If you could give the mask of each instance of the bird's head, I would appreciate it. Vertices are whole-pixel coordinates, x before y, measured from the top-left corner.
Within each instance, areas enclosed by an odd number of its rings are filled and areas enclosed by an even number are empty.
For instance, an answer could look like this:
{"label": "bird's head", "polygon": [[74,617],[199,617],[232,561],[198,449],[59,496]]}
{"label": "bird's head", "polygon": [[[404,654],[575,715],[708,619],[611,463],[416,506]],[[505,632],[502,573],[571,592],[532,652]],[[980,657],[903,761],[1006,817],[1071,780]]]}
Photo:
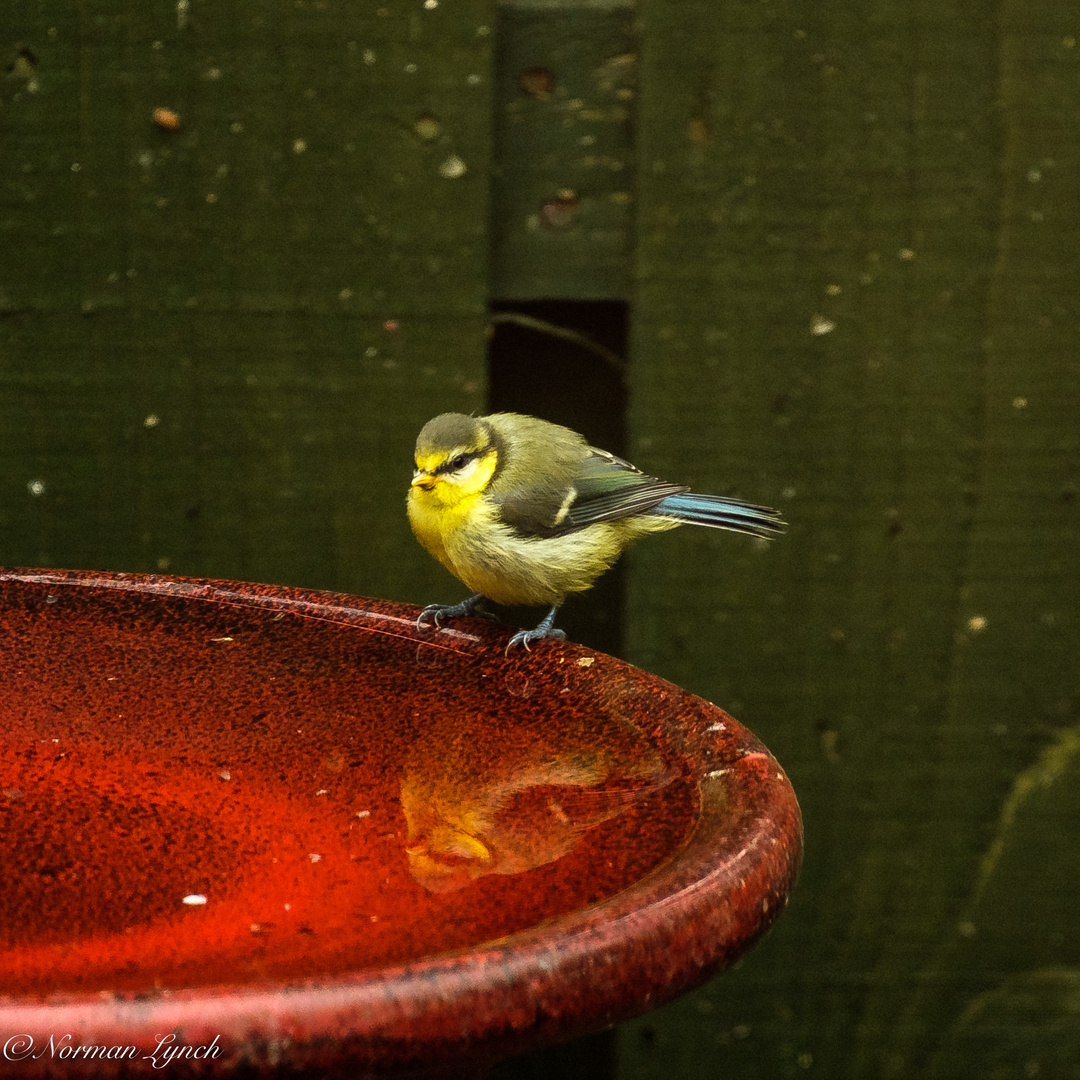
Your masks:
{"label": "bird's head", "polygon": [[446,413],[434,418],[425,425],[418,436],[415,454],[415,470],[411,484],[411,494],[415,497],[425,497],[450,506],[485,490],[494,475],[499,463],[497,440],[493,428],[483,420],[454,413]]}

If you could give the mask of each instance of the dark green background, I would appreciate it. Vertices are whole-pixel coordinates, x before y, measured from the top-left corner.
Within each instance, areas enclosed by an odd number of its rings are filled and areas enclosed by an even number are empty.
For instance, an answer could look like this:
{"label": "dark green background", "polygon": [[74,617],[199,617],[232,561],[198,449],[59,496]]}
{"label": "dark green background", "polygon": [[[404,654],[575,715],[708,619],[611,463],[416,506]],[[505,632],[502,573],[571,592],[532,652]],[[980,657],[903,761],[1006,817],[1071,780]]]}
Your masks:
{"label": "dark green background", "polygon": [[[1080,604],[1080,17],[1060,0],[762,0],[643,0],[629,4],[390,0],[6,0],[0,29],[0,563],[211,575],[337,589],[422,603],[463,593],[412,541],[402,510],[415,431],[436,411],[520,405],[575,424],[664,477],[781,506],[792,529],[771,547],[699,529],[645,542],[595,604],[619,625],[568,609],[567,628],[720,703],[760,735],[789,770],[806,815],[806,864],[788,912],[742,964],[693,994],[604,1036],[506,1067],[507,1073],[642,1077],[1080,1077]],[[628,302],[628,365],[561,363],[544,350],[487,361],[492,303],[549,299]],[[556,80],[545,98],[521,92],[516,67],[549,66]],[[577,200],[568,221],[542,225],[545,203],[569,188]],[[150,120],[159,105],[177,110],[183,127],[165,132]]]}

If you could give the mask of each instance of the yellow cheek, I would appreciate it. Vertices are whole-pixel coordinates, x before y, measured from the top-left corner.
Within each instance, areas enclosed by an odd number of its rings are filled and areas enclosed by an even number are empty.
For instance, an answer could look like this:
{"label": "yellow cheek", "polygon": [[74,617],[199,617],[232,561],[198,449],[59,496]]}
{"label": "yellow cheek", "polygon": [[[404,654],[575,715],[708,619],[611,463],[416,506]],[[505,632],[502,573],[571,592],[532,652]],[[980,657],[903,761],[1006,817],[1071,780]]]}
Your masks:
{"label": "yellow cheek", "polygon": [[463,494],[471,495],[480,493],[487,487],[494,473],[497,463],[497,454],[489,451],[484,457],[471,462],[461,477],[458,485]]}

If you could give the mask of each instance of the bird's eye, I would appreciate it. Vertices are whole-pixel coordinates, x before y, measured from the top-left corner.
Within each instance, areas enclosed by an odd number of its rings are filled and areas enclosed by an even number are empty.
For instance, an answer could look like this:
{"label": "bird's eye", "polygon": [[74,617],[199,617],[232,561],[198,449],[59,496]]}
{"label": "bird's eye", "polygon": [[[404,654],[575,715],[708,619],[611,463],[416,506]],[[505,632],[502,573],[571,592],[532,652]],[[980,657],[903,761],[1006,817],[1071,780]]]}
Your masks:
{"label": "bird's eye", "polygon": [[458,471],[466,465],[468,461],[467,455],[463,454],[458,454],[449,463],[449,469],[454,472]]}

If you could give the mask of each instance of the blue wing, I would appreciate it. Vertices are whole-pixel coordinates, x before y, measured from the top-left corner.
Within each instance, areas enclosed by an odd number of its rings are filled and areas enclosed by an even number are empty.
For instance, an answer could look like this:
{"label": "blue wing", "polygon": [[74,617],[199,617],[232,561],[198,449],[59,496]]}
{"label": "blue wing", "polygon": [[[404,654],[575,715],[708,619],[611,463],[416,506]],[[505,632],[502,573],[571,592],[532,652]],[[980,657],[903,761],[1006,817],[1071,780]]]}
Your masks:
{"label": "blue wing", "polygon": [[582,463],[574,480],[575,495],[561,524],[564,531],[570,531],[599,522],[650,513],[668,497],[689,491],[686,487],[648,476],[629,463],[606,452],[590,448],[590,454]]}
{"label": "blue wing", "polygon": [[778,512],[762,506],[720,496],[696,495],[683,486],[646,475],[628,462],[600,449],[583,448],[583,457],[574,463],[555,460],[541,478],[530,477],[528,483],[519,478],[496,496],[501,519],[524,537],[539,539],[569,534],[597,523],[637,516],[658,516],[672,520],[770,537],[784,530]]}
{"label": "blue wing", "polygon": [[629,463],[603,451],[594,450],[583,464],[576,480],[577,496],[570,506],[562,525],[564,532],[598,522],[640,515],[657,516],[688,523],[731,530],[768,538],[783,532],[784,525],[778,512],[767,507],[727,497],[695,494],[684,486],[666,482],[644,474]]}

